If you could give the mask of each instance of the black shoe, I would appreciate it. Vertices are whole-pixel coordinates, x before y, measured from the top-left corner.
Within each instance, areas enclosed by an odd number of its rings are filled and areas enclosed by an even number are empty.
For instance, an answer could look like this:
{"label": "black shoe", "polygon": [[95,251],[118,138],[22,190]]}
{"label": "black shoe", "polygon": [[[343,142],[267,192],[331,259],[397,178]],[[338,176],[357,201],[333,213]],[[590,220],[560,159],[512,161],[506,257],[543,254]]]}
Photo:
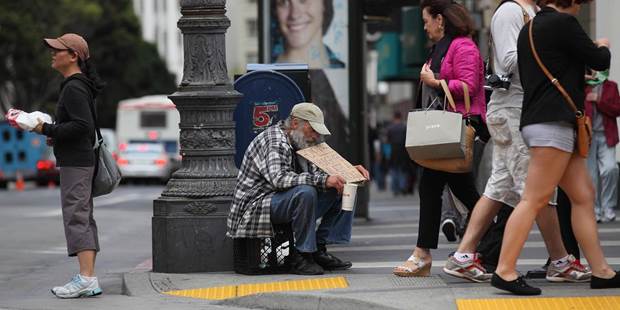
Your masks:
{"label": "black shoe", "polygon": [[526,278],[531,279],[542,279],[546,278],[547,270],[548,267],[551,261],[549,257],[546,263],[546,264],[539,268],[531,270],[526,273]]}
{"label": "black shoe", "polygon": [[616,272],[615,276],[613,278],[607,279],[597,277],[593,275],[591,276],[591,280],[590,285],[591,289],[595,289],[616,288],[620,288],[620,272]]}
{"label": "black shoe", "polygon": [[449,242],[454,242],[457,240],[456,229],[457,231],[456,225],[453,219],[448,218],[443,221],[441,225],[441,229],[445,236]]}
{"label": "black shoe", "polygon": [[516,280],[510,281],[506,281],[499,276],[494,272],[491,281],[491,285],[499,289],[507,291],[512,293],[516,295],[541,295],[541,289],[528,285],[523,277],[519,276]]}
{"label": "black shoe", "polygon": [[324,272],[323,268],[316,263],[313,258],[313,253],[296,253],[292,261],[291,266],[290,273],[301,275],[322,275]]}
{"label": "black shoe", "polygon": [[320,265],[323,269],[328,270],[345,270],[351,268],[352,264],[350,261],[343,261],[329,253],[327,253],[325,245],[317,245],[317,252],[313,252],[313,257],[315,262]]}

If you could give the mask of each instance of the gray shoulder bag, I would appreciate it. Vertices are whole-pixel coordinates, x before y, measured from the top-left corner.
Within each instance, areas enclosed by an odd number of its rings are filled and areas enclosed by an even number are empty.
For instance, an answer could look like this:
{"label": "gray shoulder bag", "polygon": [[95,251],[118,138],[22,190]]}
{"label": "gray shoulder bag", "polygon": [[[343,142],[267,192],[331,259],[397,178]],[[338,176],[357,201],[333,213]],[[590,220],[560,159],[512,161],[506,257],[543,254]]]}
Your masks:
{"label": "gray shoulder bag", "polygon": [[93,178],[92,189],[92,196],[95,197],[111,193],[120,183],[122,176],[119,168],[111,153],[103,140],[94,110],[93,99],[89,104],[95,127],[97,140],[93,147],[96,157],[95,173]]}

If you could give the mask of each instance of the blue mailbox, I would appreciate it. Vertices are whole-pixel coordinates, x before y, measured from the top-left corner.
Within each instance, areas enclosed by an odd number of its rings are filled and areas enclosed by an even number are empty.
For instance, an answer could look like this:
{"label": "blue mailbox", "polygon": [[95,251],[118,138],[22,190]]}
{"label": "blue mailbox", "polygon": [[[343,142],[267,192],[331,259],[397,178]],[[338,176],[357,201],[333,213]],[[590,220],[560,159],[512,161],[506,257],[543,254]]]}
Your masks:
{"label": "blue mailbox", "polygon": [[304,94],[298,85],[289,77],[277,71],[294,70],[307,70],[307,65],[289,65],[276,64],[272,65],[248,65],[248,73],[244,74],[235,81],[233,88],[244,95],[235,110],[234,115],[236,139],[235,151],[235,164],[239,169],[246,149],[253,139],[266,128],[286,118],[295,104],[305,101]]}

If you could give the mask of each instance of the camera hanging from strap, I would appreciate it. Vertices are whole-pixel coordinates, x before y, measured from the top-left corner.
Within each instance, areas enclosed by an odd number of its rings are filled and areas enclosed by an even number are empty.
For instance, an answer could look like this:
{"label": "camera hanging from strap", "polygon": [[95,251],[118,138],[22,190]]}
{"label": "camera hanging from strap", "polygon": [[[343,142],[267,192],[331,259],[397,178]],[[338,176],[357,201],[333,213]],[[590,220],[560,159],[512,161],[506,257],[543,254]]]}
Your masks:
{"label": "camera hanging from strap", "polygon": [[[493,50],[494,44],[492,33],[493,32],[489,31],[488,51],[487,55],[487,59],[485,63],[485,88],[488,92],[494,88],[507,88],[501,86],[503,81],[494,71],[494,62],[495,62]],[[512,2],[518,5],[521,9],[524,24],[527,24],[531,19],[529,14],[525,8],[518,2],[514,0],[503,0],[496,8],[495,13],[503,5],[507,3]]]}

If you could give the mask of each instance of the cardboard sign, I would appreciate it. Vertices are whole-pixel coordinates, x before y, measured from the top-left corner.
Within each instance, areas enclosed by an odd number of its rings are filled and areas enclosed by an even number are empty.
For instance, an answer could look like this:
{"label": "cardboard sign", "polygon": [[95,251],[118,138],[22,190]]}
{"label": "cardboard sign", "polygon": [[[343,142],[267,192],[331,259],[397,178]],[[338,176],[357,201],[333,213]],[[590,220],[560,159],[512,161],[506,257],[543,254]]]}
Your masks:
{"label": "cardboard sign", "polygon": [[305,158],[330,175],[340,175],[345,179],[347,183],[360,182],[366,180],[362,174],[350,163],[335,151],[326,143],[322,143],[315,146],[310,147],[297,151],[298,154]]}

